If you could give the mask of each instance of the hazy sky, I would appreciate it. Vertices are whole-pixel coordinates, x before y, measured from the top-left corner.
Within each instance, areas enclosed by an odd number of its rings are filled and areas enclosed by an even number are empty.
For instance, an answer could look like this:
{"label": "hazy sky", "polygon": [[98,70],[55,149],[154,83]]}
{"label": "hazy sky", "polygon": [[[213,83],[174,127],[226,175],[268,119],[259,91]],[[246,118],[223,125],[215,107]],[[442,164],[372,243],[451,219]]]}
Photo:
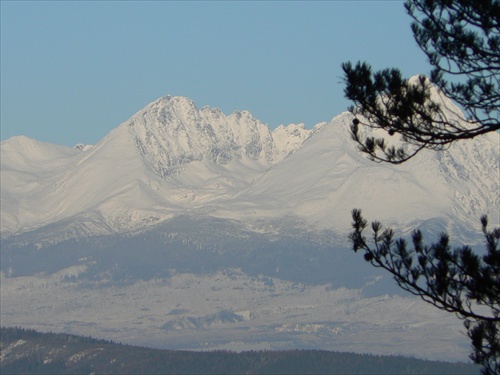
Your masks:
{"label": "hazy sky", "polygon": [[411,18],[406,15],[402,1],[189,1],[185,2],[165,1],[66,1],[1,1],[1,140],[20,134],[43,141],[71,146],[80,143],[94,144],[110,131],[149,103],[164,95],[180,95],[189,97],[200,108],[206,105],[220,108],[225,114],[245,109],[272,128],[282,124],[303,122],[309,128],[344,111],[349,104],[343,97],[342,71],[339,65],[345,61],[367,60],[376,68],[400,67],[406,76],[429,72],[429,65],[413,39],[410,28]]}

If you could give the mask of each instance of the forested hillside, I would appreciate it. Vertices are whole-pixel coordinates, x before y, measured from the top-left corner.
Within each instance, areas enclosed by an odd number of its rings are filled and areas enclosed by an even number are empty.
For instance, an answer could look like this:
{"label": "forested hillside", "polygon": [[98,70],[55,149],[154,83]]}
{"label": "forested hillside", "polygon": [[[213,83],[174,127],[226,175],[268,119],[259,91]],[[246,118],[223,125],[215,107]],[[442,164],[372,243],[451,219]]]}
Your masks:
{"label": "forested hillside", "polygon": [[165,350],[153,349],[119,344],[104,340],[65,334],[45,333],[19,328],[1,328],[0,354],[0,373],[5,374],[79,374],[83,373],[116,374],[209,374],[217,373],[248,374],[417,374],[479,374],[479,368],[473,365],[420,360],[393,356],[380,356],[313,350],[269,351],[254,351],[237,353],[228,351],[200,352]]}

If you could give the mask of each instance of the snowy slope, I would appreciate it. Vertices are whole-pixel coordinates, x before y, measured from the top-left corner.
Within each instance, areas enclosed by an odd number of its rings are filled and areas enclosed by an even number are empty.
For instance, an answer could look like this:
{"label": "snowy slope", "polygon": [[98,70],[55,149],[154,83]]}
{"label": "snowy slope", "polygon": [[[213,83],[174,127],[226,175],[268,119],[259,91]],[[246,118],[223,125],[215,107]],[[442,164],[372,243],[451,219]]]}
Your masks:
{"label": "snowy slope", "polygon": [[[396,166],[371,162],[358,152],[349,135],[352,114],[344,113],[307,131],[302,125],[281,126],[272,131],[246,111],[225,115],[220,110],[207,107],[199,109],[188,98],[166,96],[150,104],[112,131],[93,147],[82,146],[72,149],[42,143],[18,136],[1,143],[2,202],[2,236],[24,233],[50,225],[50,230],[65,238],[101,234],[122,233],[151,226],[180,214],[200,214],[249,222],[285,218],[302,221],[311,227],[344,233],[348,230],[351,209],[361,208],[369,219],[377,219],[405,230],[421,225],[436,232],[446,228],[461,233],[466,241],[469,231],[477,232],[479,216],[487,212],[493,224],[499,222],[499,134],[495,133],[467,142],[456,143],[445,152],[423,152],[409,162]],[[443,98],[443,102],[450,108],[453,104]]]}
{"label": "snowy slope", "polygon": [[0,151],[1,205],[1,228],[2,234],[15,231],[22,227],[25,222],[38,223],[38,211],[26,211],[26,207],[34,207],[43,204],[43,198],[53,190],[53,182],[67,171],[80,153],[76,150],[56,145],[44,143],[21,136],[16,136],[1,143]]}
{"label": "snowy slope", "polygon": [[[2,235],[24,232],[49,224],[79,220],[78,228],[70,235],[82,235],[120,232],[152,224],[214,200],[220,200],[247,186],[256,176],[297,149],[311,132],[297,125],[278,128],[275,143],[271,130],[244,111],[225,116],[220,110],[208,108],[197,109],[191,100],[181,97],[164,97],[152,103],[104,137],[95,147],[80,147],[69,149],[38,143],[25,137],[8,140],[2,143],[2,199],[7,203],[2,205]],[[30,179],[44,182],[42,187],[29,185]],[[43,150],[38,152],[32,144]]]}
{"label": "snowy slope", "polygon": [[329,123],[318,127],[315,132],[299,150],[279,164],[271,168],[254,181],[251,187],[236,196],[233,201],[238,213],[245,208],[250,216],[295,216],[307,219],[310,225],[315,227],[335,229],[341,232],[347,231],[350,221],[350,213],[353,208],[361,208],[368,218],[380,220],[387,224],[410,229],[428,221],[439,219],[442,225],[440,229],[477,231],[480,215],[488,214],[492,223],[499,223],[500,159],[500,140],[497,132],[468,142],[458,143],[445,152],[423,151],[416,157],[401,165],[379,164],[368,160],[353,146],[349,131],[352,115],[344,112]]}

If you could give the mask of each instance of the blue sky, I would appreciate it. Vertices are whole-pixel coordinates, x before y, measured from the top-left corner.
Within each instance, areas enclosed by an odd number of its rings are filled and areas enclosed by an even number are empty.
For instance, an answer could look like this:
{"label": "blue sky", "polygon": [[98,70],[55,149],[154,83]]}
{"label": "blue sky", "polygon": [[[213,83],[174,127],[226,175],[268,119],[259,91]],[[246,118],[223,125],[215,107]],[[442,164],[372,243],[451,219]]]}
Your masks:
{"label": "blue sky", "polygon": [[339,65],[345,61],[368,60],[375,68],[400,67],[406,76],[429,72],[429,67],[424,56],[413,39],[410,28],[411,18],[406,15],[402,1],[184,1],[122,1],[1,1],[1,140],[20,134],[43,141],[71,146],[80,143],[94,144],[110,131],[149,103],[164,95],[180,95],[190,97],[200,108],[206,105],[220,108],[225,114],[245,109],[272,128],[282,124],[303,122],[309,128],[322,121],[326,121],[345,110],[349,104],[343,97],[342,71]]}

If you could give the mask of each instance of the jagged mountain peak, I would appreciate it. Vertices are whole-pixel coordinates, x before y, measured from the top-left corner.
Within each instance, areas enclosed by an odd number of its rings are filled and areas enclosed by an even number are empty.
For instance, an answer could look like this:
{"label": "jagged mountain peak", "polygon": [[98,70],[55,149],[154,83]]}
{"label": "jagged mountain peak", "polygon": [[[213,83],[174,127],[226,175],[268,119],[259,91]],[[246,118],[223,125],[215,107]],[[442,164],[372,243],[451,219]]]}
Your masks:
{"label": "jagged mountain peak", "polygon": [[270,165],[283,159],[306,139],[308,131],[303,128],[301,134],[288,134],[289,138],[294,139],[291,147],[289,142],[286,146],[279,142],[274,142],[273,135],[269,128],[251,115],[249,111],[236,111],[229,115],[225,115],[220,109],[208,107],[198,109],[192,100],[184,97],[165,96],[148,105],[121,126],[128,129],[129,134],[134,138],[136,146],[147,162],[159,176],[165,177],[177,173],[183,166],[192,162],[205,160],[220,165],[224,165],[232,161],[246,158]]}
{"label": "jagged mountain peak", "polygon": [[[21,137],[2,144],[2,180],[7,182],[2,185],[2,234],[29,231],[49,223],[79,221],[86,227],[85,231],[113,232],[171,217],[173,212],[179,212],[231,194],[245,187],[259,174],[268,169],[299,148],[311,132],[303,127],[292,125],[273,135],[269,128],[246,111],[236,111],[226,116],[220,109],[208,107],[198,109],[192,100],[185,97],[165,96],[151,103],[109,133],[94,146],[88,147],[81,145],[73,148],[51,145]],[[43,162],[34,149],[45,150]],[[24,146],[8,147],[8,143],[21,142]]]}

